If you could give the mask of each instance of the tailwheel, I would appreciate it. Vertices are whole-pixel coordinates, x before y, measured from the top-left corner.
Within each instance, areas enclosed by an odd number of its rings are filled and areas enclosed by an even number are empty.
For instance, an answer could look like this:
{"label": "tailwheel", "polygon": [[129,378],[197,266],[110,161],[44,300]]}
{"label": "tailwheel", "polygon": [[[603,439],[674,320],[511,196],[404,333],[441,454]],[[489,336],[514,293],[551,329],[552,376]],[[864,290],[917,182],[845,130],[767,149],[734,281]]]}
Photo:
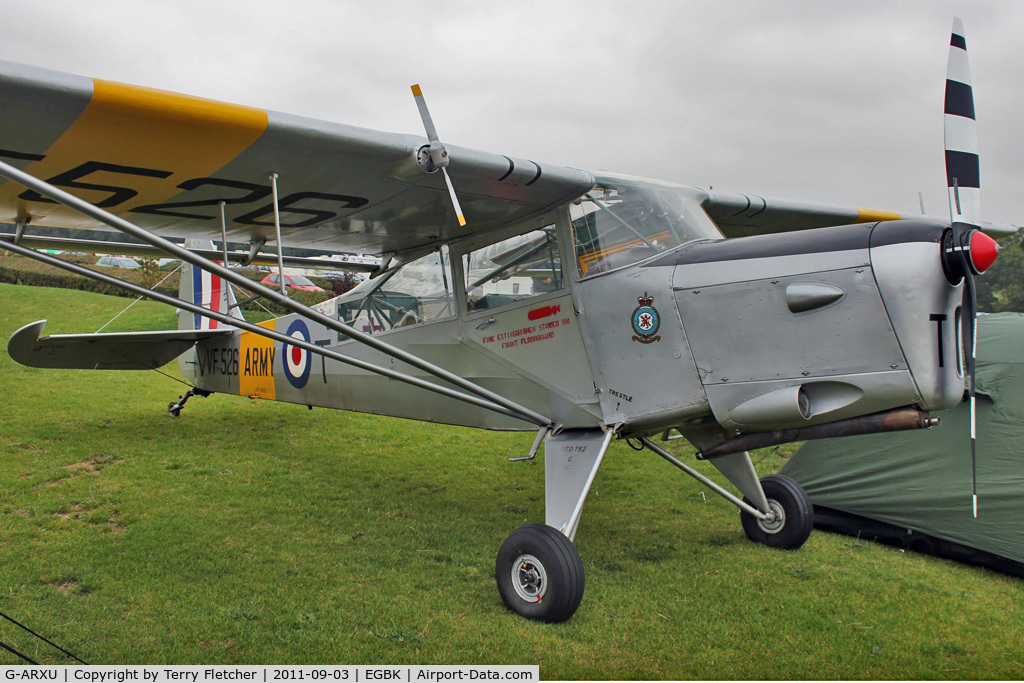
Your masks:
{"label": "tailwheel", "polygon": [[200,389],[197,387],[193,387],[183,396],[179,396],[179,400],[168,404],[168,413],[170,417],[175,418],[179,417],[183,408],[189,399],[194,396],[205,397],[210,396],[213,392]]}
{"label": "tailwheel", "polygon": [[813,528],[814,517],[812,503],[803,488],[791,478],[781,475],[770,475],[760,479],[772,516],[769,520],[761,520],[746,512],[741,512],[741,520],[744,531],[750,540],[772,547],[790,550],[800,548],[808,538]]}
{"label": "tailwheel", "polygon": [[512,532],[503,543],[497,555],[495,575],[499,592],[508,609],[526,618],[547,622],[561,622],[569,619],[579,606],[584,592],[584,572],[580,557],[573,543],[559,531],[547,525],[534,523],[525,525]]}

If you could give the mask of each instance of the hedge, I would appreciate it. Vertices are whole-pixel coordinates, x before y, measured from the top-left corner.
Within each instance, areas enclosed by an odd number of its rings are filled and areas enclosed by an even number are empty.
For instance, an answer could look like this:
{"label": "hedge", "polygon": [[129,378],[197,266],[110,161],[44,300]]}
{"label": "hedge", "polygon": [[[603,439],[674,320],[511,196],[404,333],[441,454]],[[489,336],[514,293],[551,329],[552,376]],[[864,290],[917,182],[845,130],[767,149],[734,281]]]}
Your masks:
{"label": "hedge", "polygon": [[[0,250],[0,283],[62,288],[133,298],[138,296],[129,291],[28,258],[14,255],[3,255]],[[72,257],[66,259],[126,281],[145,286],[150,286],[168,275],[167,271],[146,271],[142,269],[127,269],[100,267],[92,265],[96,257]],[[294,301],[307,305],[315,304],[335,296],[327,282],[317,283],[329,290],[325,292],[290,291],[289,295]],[[260,300],[242,305],[242,310],[262,311],[264,307],[277,316],[288,312],[284,307],[270,301]],[[180,273],[174,273],[163,283],[154,289],[160,293],[177,296]],[[251,271],[238,271],[255,282],[263,278],[266,273]],[[236,295],[240,300],[250,296],[236,287]]]}

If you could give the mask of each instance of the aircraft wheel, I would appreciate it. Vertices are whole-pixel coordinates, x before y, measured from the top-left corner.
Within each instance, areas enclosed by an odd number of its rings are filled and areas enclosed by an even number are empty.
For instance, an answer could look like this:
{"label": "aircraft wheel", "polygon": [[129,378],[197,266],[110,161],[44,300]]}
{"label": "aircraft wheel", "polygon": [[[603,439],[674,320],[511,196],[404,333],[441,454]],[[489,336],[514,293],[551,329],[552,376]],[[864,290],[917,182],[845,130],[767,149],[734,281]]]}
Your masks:
{"label": "aircraft wheel", "polygon": [[534,523],[525,525],[512,532],[503,543],[497,555],[495,575],[499,592],[508,609],[526,618],[547,622],[561,622],[569,619],[579,606],[584,592],[584,572],[580,557],[573,543],[559,531],[547,525]]}
{"label": "aircraft wheel", "polygon": [[803,545],[812,531],[814,519],[812,503],[803,488],[791,478],[781,475],[769,475],[760,480],[770,507],[776,517],[770,521],[763,521],[745,512],[741,512],[741,520],[744,531],[750,540],[772,547],[789,550],[796,549]]}

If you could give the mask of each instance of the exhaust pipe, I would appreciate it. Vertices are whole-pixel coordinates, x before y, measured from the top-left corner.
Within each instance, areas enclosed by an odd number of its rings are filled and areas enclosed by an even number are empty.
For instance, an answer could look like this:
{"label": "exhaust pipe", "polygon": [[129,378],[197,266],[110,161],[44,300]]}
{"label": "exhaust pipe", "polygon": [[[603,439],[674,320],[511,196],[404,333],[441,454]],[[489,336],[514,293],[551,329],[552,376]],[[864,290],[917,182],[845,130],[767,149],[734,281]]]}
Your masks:
{"label": "exhaust pipe", "polygon": [[696,454],[697,460],[706,460],[739,452],[799,441],[917,429],[927,429],[939,424],[940,419],[914,407],[904,407],[835,422],[806,427],[737,435],[710,448],[701,451]]}

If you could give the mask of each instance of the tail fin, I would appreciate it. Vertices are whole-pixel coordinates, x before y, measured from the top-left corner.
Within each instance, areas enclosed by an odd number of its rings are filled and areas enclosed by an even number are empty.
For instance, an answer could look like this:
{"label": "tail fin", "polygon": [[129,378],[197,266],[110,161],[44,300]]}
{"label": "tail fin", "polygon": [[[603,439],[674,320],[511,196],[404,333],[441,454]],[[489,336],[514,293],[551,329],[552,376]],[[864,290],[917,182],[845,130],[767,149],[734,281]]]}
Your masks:
{"label": "tail fin", "polygon": [[[183,264],[179,289],[179,297],[184,300],[240,320],[244,319],[229,283],[218,276],[186,263]],[[219,329],[225,325],[217,320],[184,311],[178,311],[179,329],[196,330],[210,330]],[[190,239],[185,242],[185,248],[214,249],[212,242]]]}

